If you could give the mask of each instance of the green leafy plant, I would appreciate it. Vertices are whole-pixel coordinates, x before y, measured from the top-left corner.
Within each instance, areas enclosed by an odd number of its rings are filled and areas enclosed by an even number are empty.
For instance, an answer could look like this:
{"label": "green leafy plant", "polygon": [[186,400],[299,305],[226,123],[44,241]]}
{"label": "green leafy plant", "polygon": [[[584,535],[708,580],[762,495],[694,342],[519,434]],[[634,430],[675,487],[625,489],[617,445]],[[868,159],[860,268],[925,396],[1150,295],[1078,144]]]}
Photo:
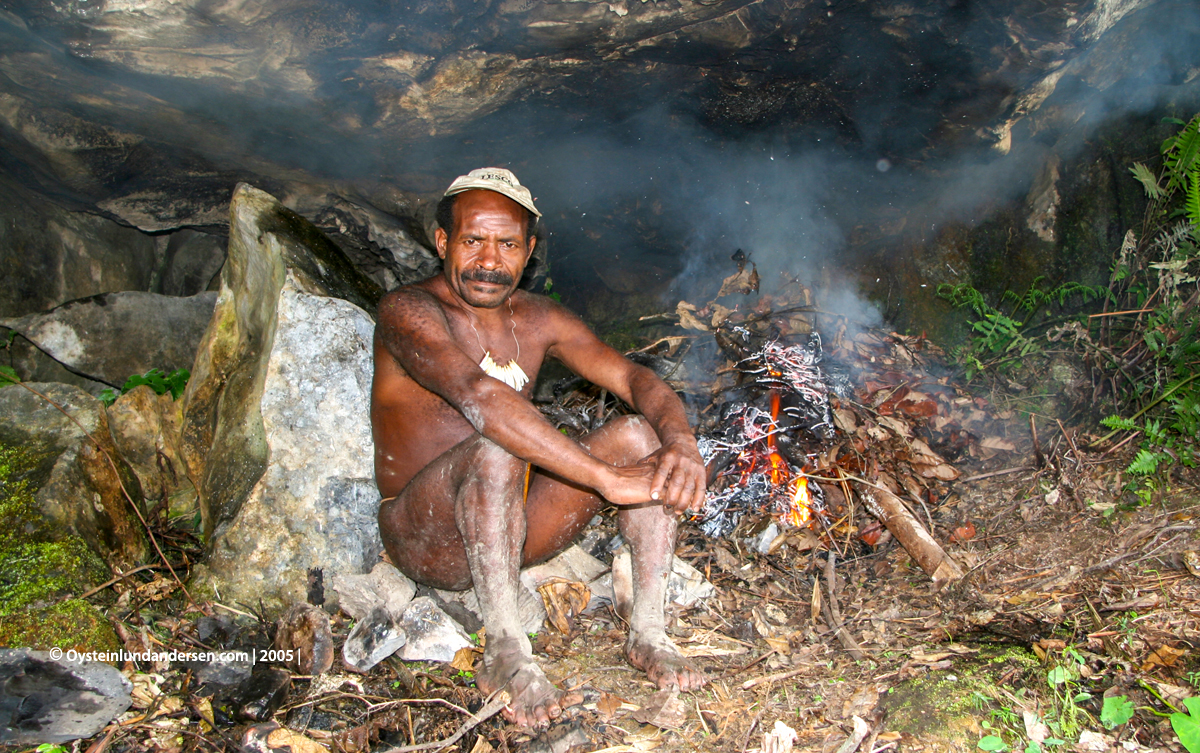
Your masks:
{"label": "green leafy plant", "polygon": [[183,393],[191,373],[186,369],[178,369],[169,375],[158,369],[152,369],[144,374],[130,376],[119,392],[110,388],[102,391],[99,396],[100,400],[107,405],[112,405],[120,395],[124,394],[139,386],[145,385],[150,387],[157,394],[161,395],[169,393],[177,400]]}
{"label": "green leafy plant", "polygon": [[1102,358],[1114,385],[1122,384],[1115,396],[1118,410],[1100,423],[1111,430],[1095,444],[1100,444],[1122,433],[1141,435],[1140,447],[1125,471],[1131,478],[1130,487],[1143,501],[1149,501],[1162,485],[1162,473],[1177,463],[1193,468],[1200,457],[1200,291],[1197,282],[1200,272],[1200,113],[1187,122],[1172,120],[1183,128],[1161,145],[1162,166],[1157,174],[1139,162],[1130,171],[1142,185],[1150,202],[1140,241],[1131,230],[1115,262],[1110,285],[1121,307],[1138,318],[1123,330],[1104,324],[1096,354]]}
{"label": "green leafy plant", "polygon": [[1075,739],[1091,717],[1081,704],[1091,700],[1091,694],[1083,690],[1080,684],[1081,668],[1086,662],[1082,656],[1073,648],[1068,646],[1063,652],[1061,658],[1046,672],[1046,679],[1049,690],[1045,722],[1056,738]]}
{"label": "green leafy plant", "polygon": [[1181,745],[1190,753],[1200,753],[1200,698],[1193,697],[1182,701],[1188,713],[1176,712],[1169,716],[1170,723]]}
{"label": "green leafy plant", "polygon": [[0,387],[8,386],[9,385],[18,383],[22,380],[11,366],[0,366]]}
{"label": "green leafy plant", "polygon": [[976,746],[981,750],[996,753],[1008,750],[1008,746],[1001,737],[994,735],[988,735],[981,738]]}
{"label": "green leafy plant", "polygon": [[1134,706],[1124,694],[1119,696],[1109,696],[1104,698],[1100,715],[1100,720],[1106,729],[1113,729],[1126,723],[1134,716]]}
{"label": "green leafy plant", "polygon": [[1010,371],[1030,355],[1043,349],[1043,338],[1027,335],[1027,326],[1049,306],[1063,307],[1074,299],[1086,304],[1107,295],[1107,288],[1086,286],[1076,282],[1069,282],[1047,288],[1044,277],[1037,277],[1024,293],[1006,291],[1000,300],[1005,312],[989,304],[979,290],[967,284],[950,285],[944,283],[938,286],[937,295],[956,307],[970,310],[976,318],[971,323],[971,334],[968,344],[959,349],[957,356],[965,369],[968,380],[985,370]]}
{"label": "green leafy plant", "polygon": [[47,743],[41,744],[35,749],[37,753],[67,753],[67,748],[59,744]]}

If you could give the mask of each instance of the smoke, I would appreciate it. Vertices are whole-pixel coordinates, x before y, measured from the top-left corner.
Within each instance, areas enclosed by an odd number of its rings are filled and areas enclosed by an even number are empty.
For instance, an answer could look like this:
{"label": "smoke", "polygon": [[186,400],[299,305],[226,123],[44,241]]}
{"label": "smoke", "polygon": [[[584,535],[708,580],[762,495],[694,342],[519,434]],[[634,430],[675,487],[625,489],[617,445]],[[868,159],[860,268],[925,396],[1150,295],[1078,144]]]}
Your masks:
{"label": "smoke", "polygon": [[[191,80],[124,69],[111,55],[100,62],[72,58],[68,70],[82,82],[88,75],[171,104],[180,117],[213,124],[212,141],[227,144],[222,164],[268,160],[334,180],[383,182],[431,195],[468,170],[485,165],[509,166],[533,191],[546,218],[553,275],[581,291],[602,284],[618,292],[652,294],[666,309],[682,298],[703,304],[734,268],[728,257],[740,247],[758,267],[767,295],[792,276],[815,288],[820,305],[872,324],[880,315],[859,290],[861,254],[900,239],[919,244],[947,222],[979,222],[993,209],[1025,196],[1050,154],[1069,161],[1106,122],[1175,102],[1194,101],[1200,88],[1200,10],[1193,0],[1098,0],[1061,7],[1039,3],[825,3],[819,24],[803,14],[734,56],[718,46],[685,61],[681,49],[646,47],[667,61],[647,69],[627,64],[640,88],[614,97],[620,83],[595,81],[603,96],[557,95],[552,88],[517,98],[458,133],[410,144],[363,125],[383,121],[372,87],[353,83],[357,65],[406,44],[416,59],[476,43],[481,50],[504,49],[500,37],[448,39],[448,18],[462,16],[449,3],[432,15],[406,14],[401,28],[385,23],[400,6],[328,3],[320,16],[358,41],[284,66],[274,74],[222,93],[200,75]],[[8,24],[6,34],[42,44],[40,33]],[[687,98],[672,92],[675,80],[688,82]],[[171,123],[156,125],[164,144],[170,139]],[[663,81],[647,83],[645,70],[662,71]],[[141,129],[136,107],[129,107],[128,122]],[[695,84],[711,71],[721,85]],[[568,80],[561,90],[589,88]]]}

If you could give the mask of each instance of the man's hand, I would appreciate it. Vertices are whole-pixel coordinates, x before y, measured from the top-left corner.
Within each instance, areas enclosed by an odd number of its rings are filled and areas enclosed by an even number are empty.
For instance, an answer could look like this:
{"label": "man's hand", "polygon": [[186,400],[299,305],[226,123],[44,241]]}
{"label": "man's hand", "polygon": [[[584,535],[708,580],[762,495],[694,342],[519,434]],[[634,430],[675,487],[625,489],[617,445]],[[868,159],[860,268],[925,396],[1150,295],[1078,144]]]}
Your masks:
{"label": "man's hand", "polygon": [[707,471],[694,441],[674,441],[667,443],[640,463],[651,463],[656,467],[650,491],[651,498],[662,503],[665,510],[679,516],[688,510],[699,511],[704,503],[707,479]]}
{"label": "man's hand", "polygon": [[707,471],[693,442],[680,441],[667,444],[631,467],[609,467],[609,481],[599,491],[610,503],[621,506],[659,502],[669,514],[679,515],[689,510],[699,510],[703,506]]}

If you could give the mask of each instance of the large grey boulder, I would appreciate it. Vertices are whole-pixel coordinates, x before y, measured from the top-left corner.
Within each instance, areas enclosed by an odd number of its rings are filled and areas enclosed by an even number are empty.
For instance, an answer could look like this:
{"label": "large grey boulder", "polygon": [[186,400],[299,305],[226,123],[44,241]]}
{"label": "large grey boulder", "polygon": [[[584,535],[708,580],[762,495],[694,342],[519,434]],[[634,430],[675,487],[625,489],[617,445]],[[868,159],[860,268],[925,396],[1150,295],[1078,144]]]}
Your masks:
{"label": "large grey boulder", "polygon": [[307,571],[318,568],[326,575],[368,572],[382,549],[375,521],[379,498],[373,479],[373,450],[369,416],[373,321],[363,308],[373,308],[380,291],[350,267],[343,254],[312,225],[263,192],[241,184],[231,205],[230,245],[214,315],[199,351],[185,398],[181,449],[189,474],[198,489],[206,533],[211,532],[209,558],[193,575],[198,587],[209,587],[224,598],[278,607],[305,599]]}
{"label": "large grey boulder", "polygon": [[286,208],[270,195],[246,184],[239,184],[230,205],[230,238],[216,305],[193,364],[192,375],[184,399],[181,451],[189,473],[199,492],[206,534],[233,518],[265,470],[269,452],[262,414],[262,395],[277,328],[279,297],[290,274],[292,290],[341,298],[365,310],[373,310],[382,290],[354,269],[343,253],[308,221]]}
{"label": "large grey boulder", "polygon": [[307,570],[319,567],[328,577],[338,573],[363,573],[371,568],[382,550],[376,517],[380,498],[373,479],[373,448],[369,416],[373,323],[364,311],[346,301],[298,292],[289,279],[278,299],[276,331],[259,404],[269,454],[266,469],[235,516],[214,530],[208,562],[198,578],[213,583],[224,597],[245,602],[287,603],[305,598]]}
{"label": "large grey boulder", "polygon": [[213,311],[217,293],[204,292],[187,298],[130,291],[102,294],[66,303],[47,312],[0,320],[0,325],[17,331],[45,353],[75,373],[117,387],[122,386],[128,377],[157,368],[169,373],[182,368],[190,368]]}
{"label": "large grey boulder", "polygon": [[144,559],[148,549],[138,517],[121,490],[122,484],[137,505],[143,503],[140,482],[119,454],[111,436],[105,407],[99,400],[76,387],[50,383],[28,384],[46,399],[17,384],[0,389],[0,443],[18,447],[38,462],[24,477],[13,481],[26,481],[43,516],[55,524],[50,529],[64,535],[75,534],[112,566],[123,569]]}

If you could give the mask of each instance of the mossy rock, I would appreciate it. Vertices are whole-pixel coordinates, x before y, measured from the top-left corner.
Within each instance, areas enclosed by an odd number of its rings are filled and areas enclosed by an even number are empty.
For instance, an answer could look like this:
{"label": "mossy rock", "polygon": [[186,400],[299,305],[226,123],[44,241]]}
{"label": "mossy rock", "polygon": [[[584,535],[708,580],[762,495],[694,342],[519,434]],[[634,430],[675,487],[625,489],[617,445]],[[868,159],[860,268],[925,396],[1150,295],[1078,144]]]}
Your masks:
{"label": "mossy rock", "polygon": [[986,733],[980,723],[990,715],[993,700],[1002,696],[998,688],[998,679],[1015,668],[1024,672],[1039,665],[1036,656],[1022,648],[1010,648],[1006,650],[986,649],[975,657],[959,657],[951,669],[908,680],[892,688],[881,700],[881,704],[887,711],[889,729],[917,738],[928,750],[970,753],[975,751],[978,742]]}
{"label": "mossy rock", "polygon": [[118,650],[122,646],[111,624],[99,609],[81,599],[70,599],[48,607],[13,613],[0,616],[0,646],[8,648],[28,648],[40,650],[48,650],[56,647],[66,651],[74,649],[80,652],[109,652]]}
{"label": "mossy rock", "polygon": [[42,515],[26,480],[20,480],[39,460],[27,452],[0,443],[0,646],[11,648],[109,650],[119,648],[120,644],[109,622],[95,606],[70,595],[78,595],[109,578],[109,570],[102,560],[77,536],[54,539],[50,525]]}

